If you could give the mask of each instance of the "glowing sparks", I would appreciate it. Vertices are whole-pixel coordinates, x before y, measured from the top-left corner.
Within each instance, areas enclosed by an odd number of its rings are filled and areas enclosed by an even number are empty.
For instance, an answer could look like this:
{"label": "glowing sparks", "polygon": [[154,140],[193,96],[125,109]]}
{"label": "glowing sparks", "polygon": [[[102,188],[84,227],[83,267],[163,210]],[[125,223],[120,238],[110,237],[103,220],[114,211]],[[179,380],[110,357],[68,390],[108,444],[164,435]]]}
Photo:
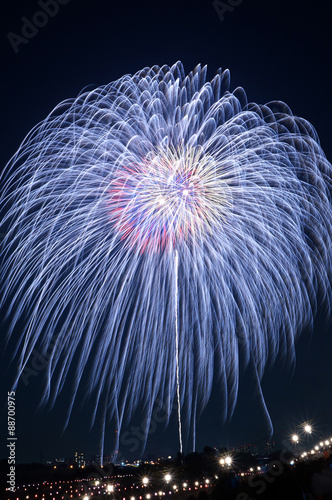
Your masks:
{"label": "glowing sparks", "polygon": [[[16,347],[17,383],[35,349],[50,361],[45,369],[44,400],[53,403],[65,384],[72,383],[73,398],[68,411],[68,419],[82,380],[87,384],[87,394],[95,396],[95,417],[99,404],[103,402],[103,426],[112,418],[118,441],[123,423],[139,408],[144,408],[147,437],[154,408],[163,410],[169,420],[174,403],[179,401],[187,427],[195,434],[196,416],[207,404],[215,381],[220,387],[223,404],[222,421],[233,412],[238,392],[240,360],[244,367],[251,363],[268,420],[260,383],[266,365],[280,356],[294,360],[295,342],[304,326],[311,326],[319,302],[330,308],[332,255],[331,166],[320,147],[315,129],[306,121],[293,115],[285,103],[275,102],[265,105],[248,103],[243,88],[229,93],[229,71],[219,72],[211,82],[206,82],[206,68],[197,67],[187,77],[180,62],[171,67],[147,69],[61,103],[45,120],[33,129],[11,160],[2,178],[1,203],[6,234],[3,243],[2,289],[1,304],[11,318],[9,335],[18,327],[19,340]],[[175,251],[177,275],[176,294],[177,336],[174,332],[174,261]],[[75,367],[75,377],[68,376]]]}
{"label": "glowing sparks", "polygon": [[228,210],[231,205],[231,192],[225,179],[226,170],[217,165],[212,156],[205,154],[201,147],[189,148],[181,147],[174,150],[170,148],[151,153],[139,163],[123,163],[110,184],[108,201],[110,220],[121,238],[140,250],[152,252],[173,248],[184,240],[190,245],[203,238],[205,234],[217,229],[227,218]]}

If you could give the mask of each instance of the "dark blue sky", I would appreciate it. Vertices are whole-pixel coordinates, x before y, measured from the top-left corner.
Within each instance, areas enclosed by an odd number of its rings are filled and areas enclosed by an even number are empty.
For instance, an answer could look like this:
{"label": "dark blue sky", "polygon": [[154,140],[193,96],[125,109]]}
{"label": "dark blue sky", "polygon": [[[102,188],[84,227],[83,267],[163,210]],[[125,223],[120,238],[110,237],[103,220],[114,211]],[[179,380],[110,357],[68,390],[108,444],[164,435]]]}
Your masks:
{"label": "dark blue sky", "polygon": [[[5,165],[28,131],[65,98],[76,96],[86,85],[102,85],[146,66],[169,64],[182,60],[187,73],[199,63],[208,64],[210,78],[218,67],[230,68],[232,87],[243,86],[250,100],[261,103],[276,99],[286,101],[295,114],[305,117],[316,127],[322,146],[331,162],[332,154],[331,129],[331,17],[327,3],[298,0],[244,0],[220,19],[210,0],[133,1],[71,0],[59,7],[59,12],[24,43],[18,44],[16,53],[6,35],[11,32],[21,36],[24,15],[29,21],[41,9],[37,1],[15,0],[1,4],[1,33],[2,69],[1,88],[2,130],[1,165]],[[331,331],[321,318],[316,324],[311,338],[306,333],[299,339],[297,365],[293,371],[284,367],[281,359],[263,378],[263,389],[276,431],[276,439],[280,442],[305,419],[315,419],[316,432],[332,430],[331,368],[332,345]],[[17,393],[18,462],[39,460],[43,449],[44,459],[54,456],[70,456],[77,450],[90,454],[98,451],[99,426],[88,431],[92,403],[87,403],[83,410],[75,409],[68,430],[61,434],[70,393],[65,390],[53,411],[37,410],[43,382],[43,369],[36,376],[30,377],[28,385],[20,384]],[[197,449],[207,445],[218,446],[247,441],[264,443],[267,429],[251,372],[249,368],[241,377],[239,400],[233,420],[222,427],[219,417],[218,388],[214,388],[212,401],[197,423]],[[148,442],[147,452],[169,454],[177,451],[177,429],[174,415],[167,432],[160,423]],[[5,350],[1,362],[1,398],[4,402],[13,371],[10,365],[11,350]],[[132,438],[141,422],[138,415],[124,430],[131,444],[123,444],[123,453],[129,455],[129,449],[134,447]],[[1,414],[1,429],[6,429],[6,413],[4,403]],[[114,430],[110,428],[107,435],[105,451],[109,449]],[[0,457],[6,456],[3,440]],[[1,336],[5,337],[6,327],[2,325]],[[191,447],[188,440],[186,451]]]}

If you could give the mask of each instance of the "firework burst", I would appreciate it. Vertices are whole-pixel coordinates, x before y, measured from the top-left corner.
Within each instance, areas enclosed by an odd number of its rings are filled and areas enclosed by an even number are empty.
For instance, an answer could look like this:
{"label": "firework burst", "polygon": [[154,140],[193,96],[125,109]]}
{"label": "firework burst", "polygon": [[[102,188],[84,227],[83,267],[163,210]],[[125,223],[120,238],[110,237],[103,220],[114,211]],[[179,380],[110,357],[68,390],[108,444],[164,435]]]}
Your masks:
{"label": "firework burst", "polygon": [[188,152],[182,148],[177,151],[166,150],[142,159],[141,163],[123,167],[110,186],[110,219],[122,240],[127,239],[132,246],[137,246],[141,252],[146,251],[156,252],[174,248],[186,241],[191,245],[195,244],[195,240],[203,238],[206,232],[211,233],[213,225],[222,224],[226,217],[227,208],[230,204],[231,194],[224,179],[225,171],[218,172],[217,166],[212,157],[206,155],[198,149],[190,148]]}
{"label": "firework burst", "polygon": [[[6,305],[11,321],[10,334],[21,317],[26,321],[16,349],[19,378],[34,348],[46,353],[51,341],[55,344],[47,370],[44,400],[54,402],[72,367],[76,369],[69,415],[82,379],[88,387],[88,393],[95,395],[97,406],[102,402],[106,416],[116,419],[118,429],[143,400],[148,432],[153,406],[162,400],[169,416],[178,391],[188,429],[197,409],[204,408],[210,397],[213,380],[219,380],[225,409],[223,419],[234,410],[238,389],[240,352],[246,366],[251,362],[260,381],[266,365],[279,355],[294,359],[294,342],[304,326],[312,324],[318,301],[330,304],[331,238],[330,165],[320,147],[315,129],[302,118],[295,117],[284,103],[273,102],[266,105],[248,104],[242,88],[229,93],[229,73],[220,71],[211,82],[206,81],[206,69],[199,66],[187,77],[180,62],[171,67],[149,68],[63,102],[29,134],[6,168],[3,178],[2,208],[7,212],[2,221],[7,229],[4,242],[3,291],[2,305]],[[176,262],[176,298],[174,302],[174,262]],[[177,334],[173,335],[175,314]]]}

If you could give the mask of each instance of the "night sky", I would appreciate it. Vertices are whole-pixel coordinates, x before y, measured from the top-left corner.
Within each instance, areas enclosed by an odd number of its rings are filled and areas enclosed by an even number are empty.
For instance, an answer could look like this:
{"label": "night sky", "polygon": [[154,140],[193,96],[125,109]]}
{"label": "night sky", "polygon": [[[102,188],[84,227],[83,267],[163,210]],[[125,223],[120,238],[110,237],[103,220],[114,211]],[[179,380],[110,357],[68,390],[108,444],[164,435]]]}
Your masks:
{"label": "night sky", "polygon": [[[17,55],[7,37],[9,32],[21,35],[23,15],[29,20],[40,9],[37,0],[13,0],[1,4],[1,42],[2,56],[1,99],[2,121],[0,158],[3,168],[30,129],[41,120],[62,100],[75,96],[87,85],[98,86],[117,79],[124,74],[132,74],[146,66],[172,64],[181,59],[187,73],[199,63],[208,64],[208,75],[210,79],[219,67],[231,69],[231,89],[243,86],[250,101],[262,103],[277,99],[285,101],[296,115],[302,116],[311,122],[318,132],[322,146],[328,158],[332,160],[331,121],[332,110],[331,89],[331,17],[328,3],[297,0],[244,0],[220,19],[211,0],[170,0],[166,2],[94,0],[71,0],[59,6],[59,12],[25,44],[19,44]],[[316,433],[332,433],[332,339],[324,310],[316,321],[313,334],[304,331],[297,345],[297,360],[295,368],[285,365],[281,359],[267,371],[263,379],[262,387],[275,429],[275,439],[279,445],[307,419],[312,419]],[[98,424],[89,430],[93,401],[82,407],[76,406],[67,429],[62,432],[70,395],[70,385],[66,388],[53,409],[38,407],[45,376],[42,369],[37,375],[29,378],[27,385],[20,383],[16,394],[17,414],[17,462],[39,461],[57,457],[70,457],[77,451],[83,451],[87,457],[98,452],[100,434]],[[221,408],[216,383],[209,405],[200,418],[197,427],[197,450],[206,445],[218,446],[249,442],[263,446],[266,440],[267,426],[250,367],[241,374],[238,404],[232,420],[224,425],[220,422]],[[145,454],[173,455],[179,450],[175,411],[167,430],[160,424],[149,439]],[[2,346],[1,373],[1,436],[6,434],[6,400],[15,368],[11,362],[13,342],[4,350],[7,322],[1,325]],[[141,423],[137,415],[123,430],[129,439]],[[105,454],[111,451],[115,429],[111,425],[106,435]],[[130,452],[132,441],[119,448],[125,457],[138,456],[139,450]],[[6,457],[5,441],[2,437],[0,458]],[[190,436],[185,445],[185,453],[192,449]]]}

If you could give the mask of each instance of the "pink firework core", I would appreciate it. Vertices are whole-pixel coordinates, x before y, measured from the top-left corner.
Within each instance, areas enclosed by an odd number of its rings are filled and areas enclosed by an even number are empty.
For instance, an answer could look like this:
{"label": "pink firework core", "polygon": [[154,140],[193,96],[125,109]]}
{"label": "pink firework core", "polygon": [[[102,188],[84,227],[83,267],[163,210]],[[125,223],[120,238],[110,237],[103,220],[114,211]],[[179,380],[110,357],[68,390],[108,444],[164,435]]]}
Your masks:
{"label": "pink firework core", "polygon": [[144,158],[139,162],[119,168],[109,190],[109,211],[110,219],[121,240],[127,240],[131,246],[138,247],[140,251],[149,251],[154,252],[173,248],[188,239],[193,239],[201,234],[209,224],[209,216],[213,215],[214,198],[217,194],[215,176],[211,176],[211,168],[206,161],[187,153],[178,154],[172,153],[155,155],[151,158]]}

